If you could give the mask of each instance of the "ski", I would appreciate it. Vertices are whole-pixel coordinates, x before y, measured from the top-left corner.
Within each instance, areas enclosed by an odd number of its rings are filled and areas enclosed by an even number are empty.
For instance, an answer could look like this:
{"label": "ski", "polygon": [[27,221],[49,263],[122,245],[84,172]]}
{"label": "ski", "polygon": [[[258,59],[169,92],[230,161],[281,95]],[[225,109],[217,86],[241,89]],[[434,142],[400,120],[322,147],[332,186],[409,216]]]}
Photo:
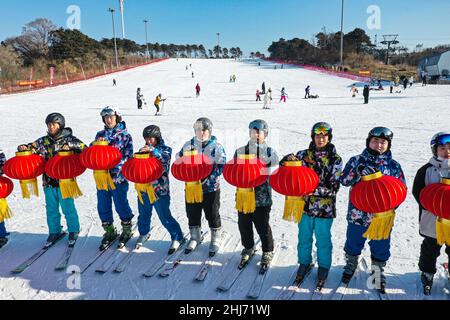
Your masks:
{"label": "ski", "polygon": [[[389,300],[389,298],[385,290],[385,286],[381,284],[380,288],[372,287],[374,288],[369,288],[369,299],[372,300]],[[363,269],[367,275],[371,276],[370,271],[369,273],[369,268],[366,261],[364,257],[362,258],[361,259],[361,264]]]}
{"label": "ski", "polygon": [[146,271],[143,275],[144,277],[149,278],[154,276],[168,263],[172,263],[168,261],[170,258],[174,258],[174,260],[178,259],[178,258],[184,251],[184,246],[187,242],[188,235],[186,235],[183,239],[178,249],[170,255],[168,255],[164,256],[161,260],[154,264],[153,264],[151,268]]}
{"label": "ski", "polygon": [[315,265],[311,264],[307,271],[306,275],[303,279],[299,281],[296,277],[297,271],[295,271],[294,276],[295,277],[291,284],[286,290],[282,291],[279,297],[278,296],[278,300],[288,300],[292,299],[292,298],[304,282],[309,276],[314,266]]}
{"label": "ski", "polygon": [[150,236],[146,237],[142,243],[138,243],[139,239],[137,239],[136,243],[133,250],[127,252],[125,256],[122,260],[120,260],[113,271],[116,273],[120,273],[124,272],[125,269],[135,254],[139,252],[142,246],[148,241]]}
{"label": "ski", "polygon": [[118,240],[119,236],[118,234],[115,239],[108,244],[103,250],[99,250],[95,255],[95,256],[90,259],[83,267],[80,271],[81,275],[83,273],[91,266],[106,252],[111,248],[114,243]]}
{"label": "ski", "polygon": [[41,249],[17,267],[11,271],[12,273],[17,274],[21,273],[24,271],[34,263],[60,240],[64,238],[67,233],[67,232],[63,231],[55,241],[49,244],[44,245]]}
{"label": "ski", "polygon": [[55,267],[54,271],[61,271],[66,270],[67,267],[71,256],[74,249],[74,243],[73,245],[69,245],[66,249],[63,255]]}
{"label": "ski", "polygon": [[442,266],[444,270],[444,272],[446,284],[444,287],[444,290],[447,296],[447,300],[449,300],[450,298],[450,275],[449,270],[448,263],[443,263]]}
{"label": "ski", "polygon": [[187,252],[187,251],[181,252],[183,253],[177,257],[179,258],[176,259],[160,273],[159,274],[160,277],[165,278],[170,276],[173,272],[181,263],[187,257],[193,252],[197,250],[198,246],[202,244],[204,240],[205,235],[210,231],[208,229],[206,232],[202,234],[200,241],[196,248],[192,251]]}
{"label": "ski", "polygon": [[311,300],[322,300],[323,297],[322,290],[325,284],[325,281],[323,280],[319,280],[316,285],[316,287],[311,297]]}
{"label": "ski", "polygon": [[344,298],[347,292],[349,286],[352,281],[358,277],[361,270],[361,260],[360,260],[354,274],[353,275],[347,283],[343,283],[342,279],[338,286],[334,291],[334,293],[331,298],[331,300],[344,300]]}
{"label": "ski", "polygon": [[[206,258],[201,265],[201,266],[197,274],[194,279],[197,281],[204,281],[211,267],[215,261],[217,256],[217,252],[214,256]],[[226,242],[222,241],[221,245],[218,252],[219,252],[228,245],[229,241],[230,242],[231,238],[225,231],[222,236],[227,237],[227,238]]]}

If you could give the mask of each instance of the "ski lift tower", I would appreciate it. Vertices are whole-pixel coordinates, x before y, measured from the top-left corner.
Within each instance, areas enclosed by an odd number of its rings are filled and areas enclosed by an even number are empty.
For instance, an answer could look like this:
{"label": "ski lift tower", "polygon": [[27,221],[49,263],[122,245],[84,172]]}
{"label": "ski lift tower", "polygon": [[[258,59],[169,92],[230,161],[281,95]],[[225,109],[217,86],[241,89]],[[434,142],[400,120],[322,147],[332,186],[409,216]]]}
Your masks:
{"label": "ski lift tower", "polygon": [[397,39],[399,35],[397,34],[393,35],[383,35],[384,40],[380,43],[387,46],[386,61],[387,66],[388,65],[390,60],[388,59],[390,58],[389,55],[391,50],[391,46],[394,45],[399,44],[399,42]]}

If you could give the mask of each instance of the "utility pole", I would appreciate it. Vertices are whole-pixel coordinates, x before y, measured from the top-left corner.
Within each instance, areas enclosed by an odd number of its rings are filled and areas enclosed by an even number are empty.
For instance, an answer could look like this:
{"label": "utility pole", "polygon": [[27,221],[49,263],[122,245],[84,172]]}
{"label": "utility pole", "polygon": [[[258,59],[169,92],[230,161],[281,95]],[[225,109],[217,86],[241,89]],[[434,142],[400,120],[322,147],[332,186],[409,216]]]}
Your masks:
{"label": "utility pole", "polygon": [[394,45],[399,43],[399,41],[397,41],[397,39],[399,35],[397,34],[393,35],[383,35],[384,41],[380,42],[382,43],[380,44],[387,45],[386,61],[386,65],[389,65],[390,59],[391,44],[392,45]]}
{"label": "utility pole", "polygon": [[114,14],[116,10],[113,8],[109,8],[108,11],[111,12],[112,16],[113,35],[114,41],[115,52],[116,68],[119,68],[119,61],[118,57],[117,44],[115,32],[115,23]]}
{"label": "utility pole", "polygon": [[344,36],[343,32],[344,18],[344,0],[342,0],[341,13],[341,40],[340,57],[340,64],[342,67],[343,63],[343,44]]}
{"label": "utility pole", "polygon": [[148,40],[147,26],[148,20],[147,19],[143,20],[143,21],[145,25],[145,31],[146,47],[146,56],[148,59],[149,55],[149,51]]}
{"label": "utility pole", "polygon": [[122,39],[125,39],[125,33],[124,16],[124,0],[119,0],[119,5],[121,14],[122,24]]}
{"label": "utility pole", "polygon": [[218,38],[218,46],[217,57],[215,58],[219,58],[220,50],[220,33],[216,33]]}

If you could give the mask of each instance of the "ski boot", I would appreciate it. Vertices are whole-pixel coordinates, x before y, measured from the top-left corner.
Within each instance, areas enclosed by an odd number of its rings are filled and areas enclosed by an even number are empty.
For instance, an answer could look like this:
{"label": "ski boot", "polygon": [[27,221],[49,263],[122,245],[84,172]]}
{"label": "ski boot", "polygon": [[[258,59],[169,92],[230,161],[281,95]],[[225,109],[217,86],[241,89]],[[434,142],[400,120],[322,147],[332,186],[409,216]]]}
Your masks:
{"label": "ski boot", "polygon": [[107,222],[102,224],[102,226],[105,231],[105,233],[101,242],[99,249],[102,251],[106,249],[114,242],[118,235],[116,229],[112,223]]}
{"label": "ski boot", "polygon": [[312,264],[308,265],[304,264],[300,264],[299,266],[295,280],[295,283],[298,284],[302,283],[309,272],[310,272],[314,265]]}
{"label": "ski boot", "polygon": [[79,235],[79,233],[77,232],[71,232],[69,233],[68,246],[70,247],[74,247]]}
{"label": "ski boot", "polygon": [[344,284],[348,284],[352,278],[355,272],[358,265],[358,257],[360,256],[355,256],[347,254],[346,255],[346,264],[344,267],[344,272],[341,280]]}
{"label": "ski boot", "polygon": [[430,296],[432,291],[433,282],[434,274],[430,273],[422,272],[421,276],[421,280],[423,285],[423,291],[425,296]]}
{"label": "ski boot", "polygon": [[62,234],[63,233],[50,233],[48,237],[46,242],[45,247],[49,247],[53,245],[61,238]]}
{"label": "ski boot", "polygon": [[125,247],[126,243],[131,239],[133,235],[132,228],[132,224],[131,220],[127,221],[123,221],[121,222],[122,228],[122,233],[120,234],[118,248],[122,248]]}
{"label": "ski boot", "polygon": [[241,253],[241,260],[239,265],[239,269],[243,269],[249,262],[250,260],[253,256],[255,252],[255,250],[254,248],[248,249],[244,248]]}
{"label": "ski boot", "polygon": [[319,291],[322,289],[325,283],[328,276],[329,270],[329,269],[322,267],[319,266],[318,271],[317,285],[316,286]]}
{"label": "ski boot", "polygon": [[177,240],[173,240],[171,243],[171,245],[168,251],[168,254],[169,256],[176,252],[179,248],[181,244],[181,242]]}
{"label": "ski boot", "polygon": [[8,240],[8,238],[4,237],[5,238],[0,238],[0,248],[1,248],[7,244]]}
{"label": "ski boot", "polygon": [[198,245],[201,241],[201,227],[199,226],[192,226],[194,227],[189,227],[190,231],[191,238],[190,239],[185,250],[185,254],[188,254],[195,250]]}
{"label": "ski boot", "polygon": [[274,253],[273,251],[269,252],[263,252],[260,265],[260,272],[261,274],[265,273],[270,266],[273,259]]}
{"label": "ski boot", "polygon": [[219,250],[223,239],[222,238],[222,228],[218,227],[220,228],[211,228],[211,241],[209,249],[209,255],[210,257],[214,257],[215,255]]}
{"label": "ski boot", "polygon": [[149,239],[150,235],[151,234],[148,234],[144,235],[140,235],[137,240],[135,247],[135,249],[140,249],[147,240]]}
{"label": "ski boot", "polygon": [[372,259],[372,270],[371,275],[376,277],[373,278],[373,283],[378,291],[379,293],[384,294],[387,292],[385,290],[386,286],[386,277],[384,273],[384,269],[386,265],[386,262],[383,262]]}

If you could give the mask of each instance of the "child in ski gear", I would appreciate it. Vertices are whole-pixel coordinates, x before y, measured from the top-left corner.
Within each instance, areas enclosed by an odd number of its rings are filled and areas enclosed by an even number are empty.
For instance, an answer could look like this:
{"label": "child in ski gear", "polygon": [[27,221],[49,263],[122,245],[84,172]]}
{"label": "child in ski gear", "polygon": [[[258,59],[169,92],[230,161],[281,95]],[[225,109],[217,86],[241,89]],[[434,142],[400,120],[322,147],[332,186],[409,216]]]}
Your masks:
{"label": "child in ski gear", "polygon": [[[421,246],[419,264],[419,268],[422,273],[421,278],[424,288],[424,293],[429,296],[433,283],[433,279],[436,272],[436,261],[440,254],[442,246],[437,243],[436,236],[436,216],[426,210],[420,203],[420,192],[428,185],[440,182],[442,178],[450,178],[450,132],[439,132],[431,139],[431,148],[433,156],[428,163],[419,169],[415,177],[412,193],[419,205],[420,234],[424,239]],[[450,246],[447,245],[445,251],[450,262]]]}
{"label": "child in ski gear", "polygon": [[141,92],[141,90],[139,87],[137,90],[136,100],[137,98],[138,109],[142,109],[142,105],[143,101],[142,102],[143,96]]}
{"label": "child in ski gear", "polygon": [[142,203],[138,196],[138,208],[139,212],[138,221],[138,228],[140,235],[138,243],[146,240],[149,237],[151,218],[154,207],[162,224],[170,234],[172,242],[168,254],[170,255],[179,248],[183,238],[183,234],[179,224],[174,218],[171,213],[170,206],[171,201],[169,183],[169,175],[172,152],[172,148],[166,146],[159,127],[155,125],[150,125],[143,130],[143,137],[145,141],[145,146],[138,151],[141,153],[150,153],[161,162],[164,168],[164,174],[157,180],[152,183],[157,199],[152,205],[146,192],[141,192]]}
{"label": "child in ski gear", "polygon": [[256,101],[261,101],[261,97],[260,94],[261,94],[259,90],[257,88],[256,95]]}
{"label": "child in ski gear", "polygon": [[356,96],[359,92],[356,86],[354,85],[353,85],[350,91],[351,91],[353,99],[355,96],[356,98]]}
{"label": "child in ski gear", "polygon": [[209,250],[212,255],[218,251],[222,240],[222,229],[220,213],[220,177],[222,174],[224,165],[226,164],[226,155],[223,146],[217,142],[217,138],[212,135],[213,124],[209,118],[199,118],[194,124],[195,137],[185,143],[181,151],[177,154],[177,158],[183,157],[184,153],[195,149],[200,154],[204,154],[209,157],[213,164],[213,169],[210,175],[202,181],[203,199],[202,203],[186,203],[186,209],[191,237],[187,246],[187,251],[193,251],[201,241],[201,218],[203,209],[211,231],[211,241]]}
{"label": "child in ski gear", "polygon": [[365,85],[364,88],[363,92],[364,100],[364,104],[368,104],[369,102],[369,94],[370,90],[368,85]]}
{"label": "child in ski gear", "polygon": [[283,101],[285,103],[286,103],[287,93],[285,92],[285,88],[283,87],[281,91],[281,95],[280,102]]}
{"label": "child in ski gear", "polygon": [[[305,272],[312,263],[312,252],[313,236],[315,233],[317,250],[318,270],[318,281],[325,281],[328,275],[332,262],[332,253],[331,230],[334,218],[336,218],[336,196],[340,186],[339,179],[342,173],[343,163],[341,158],[336,152],[335,146],[331,143],[333,135],[332,126],[324,122],[319,122],[312,127],[311,134],[311,142],[308,149],[299,151],[293,160],[302,161],[304,165],[316,172],[320,178],[319,185],[312,195],[304,198],[306,202],[302,219],[298,226],[299,230],[298,235],[298,255],[299,271],[297,275],[302,279],[306,276]],[[287,160],[286,157],[281,161]]]}
{"label": "child in ski gear", "polygon": [[265,164],[267,169],[267,179],[265,183],[255,188],[256,210],[252,213],[246,214],[242,212],[238,212],[238,223],[243,247],[241,264],[245,264],[254,253],[254,238],[253,225],[254,225],[261,240],[263,253],[262,256],[261,264],[269,266],[273,257],[274,245],[272,231],[269,222],[270,214],[272,203],[272,192],[269,182],[270,168],[275,166],[279,163],[279,158],[277,152],[267,145],[266,141],[269,131],[268,124],[263,120],[254,120],[249,125],[249,132],[250,140],[247,145],[237,149],[234,155],[235,161],[239,161],[238,156],[253,154]]}
{"label": "child in ski gear", "polygon": [[[7,235],[8,236],[9,235],[6,230],[4,221],[0,221],[0,248],[2,248],[8,241]],[[3,175],[3,167],[6,161],[6,159],[5,155],[1,149],[0,151],[0,176]]]}
{"label": "child in ski gear", "polygon": [[[47,240],[48,243],[54,243],[60,236],[62,231],[61,222],[61,214],[59,210],[60,205],[65,217],[69,234],[69,241],[73,241],[77,239],[80,228],[79,218],[73,198],[63,198],[61,193],[59,180],[49,177],[45,172],[43,175],[43,184],[46,206],[47,223],[49,230],[49,236]],[[72,151],[79,154],[86,147],[84,143],[72,134],[72,129],[65,126],[65,119],[63,115],[59,113],[51,113],[46,117],[45,122],[47,126],[48,132],[46,136],[42,137],[31,143],[19,146],[17,151],[25,151],[29,150],[47,160],[57,155],[58,151]]]}
{"label": "child in ski gear", "polygon": [[[340,179],[342,185],[348,187],[352,187],[359,182],[363,176],[370,175],[379,171],[384,175],[388,175],[398,178],[406,185],[405,176],[399,163],[392,158],[391,149],[393,134],[390,129],[383,127],[376,127],[371,130],[366,141],[366,148],[360,155],[352,157],[346,165]],[[342,281],[348,283],[353,275],[358,264],[358,258],[364,246],[366,240],[363,236],[372,221],[374,214],[365,212],[358,210],[349,200],[347,220],[348,221],[347,234],[347,239],[345,245],[345,250],[347,263],[344,269],[343,277]],[[385,240],[373,240],[369,241],[372,261],[372,272],[379,271],[380,277],[381,290],[384,288],[386,281],[384,274],[384,268],[390,256],[390,237]]]}
{"label": "child in ski gear", "polygon": [[414,76],[411,76],[409,79],[410,88],[413,86],[414,82]]}
{"label": "child in ski gear", "polygon": [[124,244],[132,237],[132,218],[134,217],[127,198],[129,183],[124,177],[121,172],[123,165],[128,159],[133,157],[133,143],[131,135],[127,131],[126,125],[118,108],[108,106],[103,109],[100,114],[104,125],[104,129],[98,132],[95,137],[95,141],[107,141],[109,145],[119,150],[122,155],[122,159],[120,163],[109,171],[116,188],[107,190],[97,190],[97,208],[103,227],[105,231],[100,248],[102,250],[109,246],[117,237],[117,232],[113,224],[114,220],[113,216],[112,201],[120,218],[122,227],[122,232],[119,238],[120,245]]}
{"label": "child in ski gear", "polygon": [[196,88],[195,86],[196,94],[197,99],[200,95],[200,93],[201,89],[199,84],[197,82]]}
{"label": "child in ski gear", "polygon": [[310,98],[310,85],[308,85],[305,89],[305,99]]}
{"label": "child in ski gear", "polygon": [[162,99],[162,95],[161,93],[157,95],[154,102],[154,105],[156,109],[156,111],[155,115],[159,115],[160,110],[160,106],[161,102],[167,101],[165,100],[167,99]]}
{"label": "child in ski gear", "polygon": [[264,96],[263,105],[263,109],[269,109],[271,108],[272,94],[271,88],[269,88],[269,89]]}

